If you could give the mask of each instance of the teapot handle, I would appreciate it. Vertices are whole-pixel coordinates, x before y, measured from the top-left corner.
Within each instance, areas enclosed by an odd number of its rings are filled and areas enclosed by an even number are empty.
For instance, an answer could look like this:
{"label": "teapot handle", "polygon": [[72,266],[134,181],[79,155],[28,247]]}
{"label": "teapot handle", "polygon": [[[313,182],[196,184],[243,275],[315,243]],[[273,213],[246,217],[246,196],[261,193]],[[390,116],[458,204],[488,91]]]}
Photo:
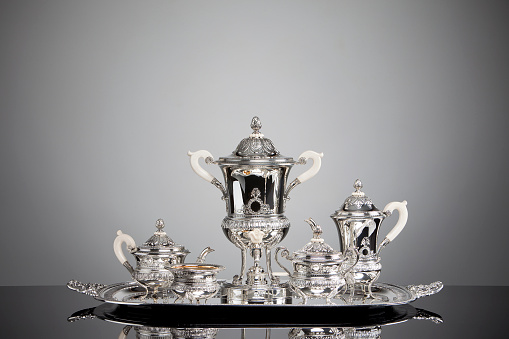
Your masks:
{"label": "teapot handle", "polygon": [[214,162],[214,159],[211,153],[206,150],[201,150],[194,152],[188,151],[188,155],[190,158],[190,164],[192,168],[195,173],[206,181],[211,183],[219,189],[220,189],[223,194],[223,200],[227,197],[226,191],[223,185],[212,175],[207,171],[200,166],[199,161],[200,158],[204,158],[206,163],[209,164]]}
{"label": "teapot handle", "polygon": [[114,252],[116,256],[119,261],[129,272],[133,277],[135,272],[134,269],[128,261],[124,254],[122,247],[122,243],[126,243],[126,246],[129,251],[133,251],[137,249],[134,239],[129,235],[124,233],[120,230],[117,231],[117,236],[114,241],[113,246]]}
{"label": "teapot handle", "polygon": [[301,174],[289,184],[286,190],[285,195],[285,199],[289,199],[288,195],[291,190],[296,186],[310,179],[318,173],[321,167],[321,159],[324,154],[308,150],[304,152],[299,156],[299,160],[297,164],[306,164],[308,159],[313,159],[313,165],[308,170]]}
{"label": "teapot handle", "polygon": [[379,253],[381,249],[388,245],[392,241],[398,236],[405,226],[408,220],[408,211],[406,206],[407,204],[407,200],[400,202],[392,202],[387,204],[384,209],[383,212],[389,215],[396,209],[399,213],[399,218],[396,224],[393,228],[387,235],[378,248],[377,253]]}
{"label": "teapot handle", "polygon": [[279,266],[285,271],[287,272],[290,277],[291,277],[292,274],[291,273],[278,259],[278,254],[282,249],[281,257],[283,257],[287,259],[289,259],[289,252],[287,248],[285,247],[277,247],[275,252],[274,257]]}

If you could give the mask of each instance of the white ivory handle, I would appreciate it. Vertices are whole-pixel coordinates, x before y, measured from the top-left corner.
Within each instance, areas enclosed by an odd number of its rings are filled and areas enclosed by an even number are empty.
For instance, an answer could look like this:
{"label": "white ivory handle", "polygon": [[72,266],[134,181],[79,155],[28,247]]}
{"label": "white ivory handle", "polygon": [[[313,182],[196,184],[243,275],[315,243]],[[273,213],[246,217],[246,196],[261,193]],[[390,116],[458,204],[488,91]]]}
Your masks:
{"label": "white ivory handle", "polygon": [[297,179],[300,183],[304,183],[306,181],[310,179],[318,173],[321,167],[321,158],[323,157],[323,153],[319,153],[312,151],[309,150],[304,152],[299,156],[299,159],[303,158],[307,160],[312,158],[313,162],[313,165],[308,170],[297,177]]}
{"label": "white ivory handle", "polygon": [[114,241],[113,246],[114,252],[117,258],[122,265],[126,266],[126,261],[128,264],[128,261],[123,251],[122,246],[123,243],[126,243],[127,249],[131,250],[132,249],[136,249],[136,245],[134,240],[130,235],[126,234],[125,234],[120,230],[118,231],[117,232],[117,236]]}
{"label": "white ivory handle", "polygon": [[190,163],[193,170],[196,174],[208,182],[212,183],[215,179],[215,177],[205,170],[203,169],[199,163],[199,158],[205,158],[203,159],[209,158],[209,157],[213,159],[213,157],[211,153],[205,150],[201,150],[194,152],[189,151],[188,154],[190,158]]}
{"label": "white ivory handle", "polygon": [[387,234],[386,239],[390,242],[394,240],[404,228],[407,222],[408,218],[407,201],[401,202],[394,202],[388,203],[385,207],[383,211],[385,212],[390,211],[391,213],[396,209],[399,213],[399,218],[396,224],[391,231]]}

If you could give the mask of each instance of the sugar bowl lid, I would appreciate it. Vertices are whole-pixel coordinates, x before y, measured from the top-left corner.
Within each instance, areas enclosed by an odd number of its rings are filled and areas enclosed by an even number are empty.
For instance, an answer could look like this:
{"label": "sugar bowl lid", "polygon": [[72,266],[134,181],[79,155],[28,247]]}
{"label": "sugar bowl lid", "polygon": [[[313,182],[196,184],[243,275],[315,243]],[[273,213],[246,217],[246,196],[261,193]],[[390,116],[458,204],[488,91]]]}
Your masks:
{"label": "sugar bowl lid", "polygon": [[305,245],[302,249],[293,253],[293,260],[305,262],[315,262],[340,263],[344,261],[345,259],[341,252],[334,250],[331,246],[324,242],[324,240],[321,236],[322,232],[322,228],[310,217],[309,219],[305,220],[311,227],[313,232],[313,237],[310,242]]}
{"label": "sugar bowl lid", "polygon": [[330,216],[334,219],[339,219],[353,217],[375,217],[386,216],[383,212],[377,209],[370,198],[361,191],[363,185],[360,179],[356,179],[353,186],[356,190],[346,199],[342,205],[339,210],[335,211],[336,212]]}
{"label": "sugar bowl lid", "polygon": [[252,118],[251,125],[253,132],[246,138],[241,141],[231,155],[220,157],[217,162],[219,164],[275,164],[279,165],[284,164],[295,164],[294,158],[284,156],[277,150],[271,140],[265,137],[260,131],[262,125],[260,119],[256,116]]}
{"label": "sugar bowl lid", "polygon": [[140,246],[139,246],[137,251],[138,253],[157,254],[166,254],[170,255],[185,254],[191,253],[182,245],[176,244],[166,233],[163,229],[164,229],[165,225],[163,219],[158,219],[155,225],[157,229],[151,237]]}

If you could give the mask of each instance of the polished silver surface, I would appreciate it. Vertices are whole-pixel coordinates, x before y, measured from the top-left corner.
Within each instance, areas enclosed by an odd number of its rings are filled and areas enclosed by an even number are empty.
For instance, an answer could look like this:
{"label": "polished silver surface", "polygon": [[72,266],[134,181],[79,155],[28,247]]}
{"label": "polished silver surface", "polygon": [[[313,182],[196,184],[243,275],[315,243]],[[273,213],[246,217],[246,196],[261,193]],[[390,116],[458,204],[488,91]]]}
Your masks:
{"label": "polished silver surface", "polygon": [[[286,247],[277,247],[275,254],[275,258],[280,267],[290,275],[289,284],[293,291],[301,298],[303,303],[307,303],[308,298],[317,298],[324,299],[330,303],[332,298],[342,291],[346,291],[347,286],[345,277],[358,261],[358,255],[355,249],[347,251],[348,255],[334,250],[332,247],[325,243],[323,237],[321,239],[322,229],[313,219],[309,218],[306,222],[310,225],[313,231],[313,237],[309,243],[305,245],[302,249],[291,254]],[[287,269],[278,259],[278,252],[284,258],[292,262],[293,272]],[[350,264],[346,267],[342,267],[345,262]]]}
{"label": "polished silver surface", "polygon": [[359,254],[358,261],[352,269],[352,275],[356,285],[364,291],[368,296],[372,296],[371,286],[377,280],[380,275],[382,267],[379,255],[381,249],[391,241],[387,238],[378,246],[378,236],[382,222],[387,217],[391,215],[391,211],[387,210],[381,211],[377,209],[370,198],[361,191],[363,184],[358,178],[354,183],[355,191],[345,200],[343,204],[331,217],[335,222],[339,236],[340,244],[340,250],[343,251],[350,247],[356,248]]}
{"label": "polished silver surface", "polygon": [[[312,299],[306,304],[297,303],[298,297],[293,295],[289,300],[288,295],[284,295],[284,284],[272,290],[278,298],[273,304],[284,304],[289,307],[312,307],[317,305],[335,307],[368,306],[388,306],[406,304],[420,298],[438,293],[443,288],[443,284],[438,281],[427,285],[417,285],[401,286],[385,283],[375,282],[372,287],[372,291],[375,298],[370,298],[362,293],[346,294],[332,299],[332,303],[328,303],[323,299]],[[69,289],[85,294],[103,302],[128,305],[145,305],[162,304],[178,306],[174,302],[178,297],[172,293],[162,290],[148,298],[146,290],[135,282],[125,282],[108,285],[82,283],[72,279],[68,284]],[[227,302],[225,290],[242,293],[242,289],[249,291],[248,286],[236,286],[223,281],[218,281],[221,287],[221,292],[210,299],[211,305],[220,304],[230,305],[234,307],[245,306],[247,307],[270,303]],[[247,300],[239,298],[235,300]]]}
{"label": "polished silver surface", "polygon": [[206,247],[198,257],[195,263],[189,263],[175,264],[168,267],[172,273],[174,278],[170,288],[173,293],[178,297],[174,302],[183,302],[187,300],[192,303],[200,303],[200,301],[206,301],[216,295],[220,289],[220,285],[217,280],[217,273],[224,270],[224,266],[205,263],[205,257],[210,253],[214,251],[211,247]]}
{"label": "polished silver surface", "polygon": [[[134,240],[128,235],[118,231],[117,236],[114,242],[114,251],[118,258],[131,274],[132,278],[146,288],[148,291],[157,293],[158,289],[163,288],[168,288],[173,280],[173,275],[166,265],[176,264],[184,262],[189,251],[182,245],[177,244],[168,236],[164,230],[165,225],[163,219],[158,219],[155,224],[156,230],[151,237],[140,246],[135,246]],[[127,248],[131,254],[135,257],[137,267],[133,268],[123,255],[121,246],[125,241]]]}
{"label": "polished silver surface", "polygon": [[[250,284],[246,279],[247,254],[254,254],[253,249],[259,249],[258,254],[265,256],[267,276],[271,283],[278,284],[272,273],[270,252],[273,247],[283,240],[291,224],[284,214],[289,192],[297,185],[315,175],[320,167],[320,159],[322,155],[311,151],[304,152],[297,161],[290,157],[283,156],[276,148],[270,139],[266,138],[260,131],[262,125],[260,119],[255,116],[251,122],[252,133],[241,141],[230,155],[221,157],[216,162],[208,151],[189,152],[192,168],[199,176],[208,181],[221,190],[223,199],[226,204],[226,216],[222,222],[222,229],[227,238],[241,250],[241,266],[240,273],[234,277],[234,284]],[[308,157],[314,159],[313,167],[287,185],[289,172],[295,164],[305,164]],[[201,167],[198,162],[199,158],[204,158],[207,164],[215,164],[219,166],[224,176],[224,186],[214,177]],[[252,242],[250,232],[257,230],[261,235],[260,242]],[[248,270],[252,273],[254,269],[259,271],[260,259]]]}

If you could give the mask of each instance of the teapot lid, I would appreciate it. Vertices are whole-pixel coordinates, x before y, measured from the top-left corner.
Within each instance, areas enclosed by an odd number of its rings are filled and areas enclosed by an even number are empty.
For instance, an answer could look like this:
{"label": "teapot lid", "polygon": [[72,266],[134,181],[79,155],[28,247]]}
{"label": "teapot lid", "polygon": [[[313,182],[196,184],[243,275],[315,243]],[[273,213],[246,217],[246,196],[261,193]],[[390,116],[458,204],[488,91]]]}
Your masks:
{"label": "teapot lid", "polygon": [[293,158],[284,156],[277,150],[271,140],[265,137],[260,131],[262,125],[260,119],[256,116],[252,118],[251,127],[253,130],[249,137],[243,139],[238,145],[231,155],[219,158],[217,162],[219,164],[249,164],[253,163],[260,164],[276,164],[280,165],[285,164],[292,165],[296,163]]}
{"label": "teapot lid", "polygon": [[325,262],[335,262],[340,263],[344,261],[345,259],[341,252],[334,250],[331,246],[324,242],[324,240],[321,236],[322,232],[322,228],[311,218],[305,220],[311,227],[313,231],[313,237],[310,242],[305,245],[301,250],[294,252],[294,258],[302,261]]}
{"label": "teapot lid", "polygon": [[158,219],[155,225],[157,229],[151,237],[139,247],[137,252],[148,252],[151,254],[158,254],[156,253],[165,254],[190,253],[183,245],[177,244],[168,236],[164,230],[165,224],[163,219]]}
{"label": "teapot lid", "polygon": [[331,217],[333,218],[350,217],[370,217],[385,216],[383,212],[377,209],[370,198],[361,191],[363,185],[360,179],[356,179],[353,186],[356,190],[345,200],[340,209],[336,211]]}

